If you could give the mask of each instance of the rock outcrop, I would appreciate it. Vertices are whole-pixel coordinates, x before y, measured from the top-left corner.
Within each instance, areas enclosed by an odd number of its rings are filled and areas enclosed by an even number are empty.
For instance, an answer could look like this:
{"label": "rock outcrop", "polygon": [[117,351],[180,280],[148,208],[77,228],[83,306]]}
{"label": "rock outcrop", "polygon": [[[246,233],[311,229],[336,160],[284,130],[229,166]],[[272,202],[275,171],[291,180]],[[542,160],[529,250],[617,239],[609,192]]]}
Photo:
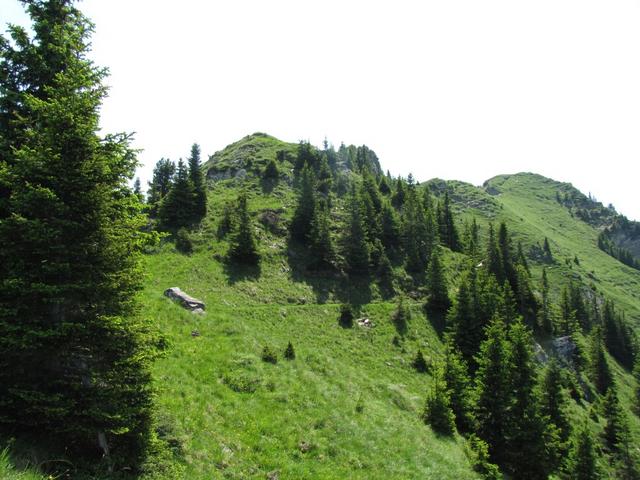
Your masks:
{"label": "rock outcrop", "polygon": [[190,296],[184,292],[178,287],[172,287],[167,289],[163,294],[175,301],[179,302],[183,307],[195,313],[202,313],[205,308],[205,303],[202,301],[194,298]]}

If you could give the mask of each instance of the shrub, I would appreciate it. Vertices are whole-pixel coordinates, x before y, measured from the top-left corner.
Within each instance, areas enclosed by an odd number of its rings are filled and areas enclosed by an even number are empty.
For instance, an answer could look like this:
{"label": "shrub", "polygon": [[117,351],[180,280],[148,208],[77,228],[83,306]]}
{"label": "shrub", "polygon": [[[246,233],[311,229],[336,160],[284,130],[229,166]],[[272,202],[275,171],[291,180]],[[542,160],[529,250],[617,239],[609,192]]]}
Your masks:
{"label": "shrub", "polygon": [[291,342],[289,342],[284,352],[284,358],[288,360],[294,360],[296,356],[294,348]]}
{"label": "shrub", "polygon": [[355,317],[354,313],[353,308],[350,304],[342,304],[340,307],[340,315],[339,319],[340,325],[346,328],[349,328],[353,326],[353,321]]}
{"label": "shrub", "polygon": [[452,435],[455,430],[455,417],[450,405],[450,395],[440,373],[438,373],[434,379],[434,384],[426,399],[425,409],[423,415],[423,419],[426,424],[430,425],[434,432],[444,435]]}
{"label": "shrub", "polygon": [[269,345],[265,345],[263,349],[261,357],[263,361],[269,363],[276,364],[278,360],[277,354]]}

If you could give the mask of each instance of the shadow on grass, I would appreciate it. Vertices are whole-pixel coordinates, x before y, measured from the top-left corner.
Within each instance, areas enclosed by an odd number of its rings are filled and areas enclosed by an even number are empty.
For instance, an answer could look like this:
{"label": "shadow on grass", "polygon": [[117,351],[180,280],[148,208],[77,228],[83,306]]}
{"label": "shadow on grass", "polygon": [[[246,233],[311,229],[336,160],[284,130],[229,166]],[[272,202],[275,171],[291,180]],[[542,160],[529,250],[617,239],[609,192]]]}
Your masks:
{"label": "shadow on grass", "polygon": [[238,282],[248,280],[258,280],[261,275],[261,267],[259,263],[256,265],[251,265],[239,263],[229,259],[225,259],[223,266],[224,273],[227,277],[227,281],[229,285],[233,285]]}
{"label": "shadow on grass", "polygon": [[332,295],[338,302],[349,303],[355,306],[363,305],[371,302],[373,295],[371,285],[374,279],[371,275],[347,275],[341,272],[334,266],[330,267],[326,266],[322,267],[314,266],[314,260],[309,254],[306,248],[298,243],[290,240],[288,244],[288,263],[291,269],[292,281],[306,283],[312,288],[318,304],[327,303]]}
{"label": "shadow on grass", "polygon": [[277,187],[279,180],[280,179],[274,178],[263,178],[260,180],[260,184],[263,194],[271,194],[276,187]]}
{"label": "shadow on grass", "polygon": [[446,313],[439,311],[432,310],[425,307],[425,312],[429,321],[438,335],[438,336],[442,341],[446,328]]}

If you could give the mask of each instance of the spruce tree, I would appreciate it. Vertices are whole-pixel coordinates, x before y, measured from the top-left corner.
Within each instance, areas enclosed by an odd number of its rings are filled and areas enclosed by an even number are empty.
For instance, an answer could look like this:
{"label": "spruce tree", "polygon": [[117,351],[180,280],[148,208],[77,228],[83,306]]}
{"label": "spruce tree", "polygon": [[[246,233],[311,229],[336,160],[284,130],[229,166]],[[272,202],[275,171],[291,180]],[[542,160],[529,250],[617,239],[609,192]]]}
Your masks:
{"label": "spruce tree", "polygon": [[487,442],[492,460],[496,463],[502,464],[506,454],[506,436],[508,429],[508,412],[512,402],[511,390],[509,357],[505,332],[506,328],[504,323],[497,318],[489,326],[486,333],[486,340],[481,344],[478,356],[478,368],[475,379],[476,400],[475,411],[475,416],[478,426],[477,432],[480,438]]}
{"label": "spruce tree", "polygon": [[505,470],[510,473],[516,478],[539,479],[546,479],[552,468],[553,460],[547,453],[557,448],[555,436],[555,429],[548,429],[544,418],[540,414],[538,400],[534,393],[537,374],[534,363],[532,347],[533,343],[532,335],[526,326],[521,322],[517,322],[510,327],[508,336],[509,344],[509,358],[510,370],[509,374],[510,390],[513,397],[513,402],[507,413],[505,461]]}
{"label": "spruce tree", "polygon": [[430,310],[445,313],[451,305],[451,301],[448,294],[447,284],[441,259],[440,247],[436,246],[433,251],[427,273],[427,285],[429,296],[426,307]]}
{"label": "spruce tree", "polygon": [[473,297],[473,292],[477,290],[477,277],[475,269],[471,264],[464,273],[459,283],[454,303],[448,314],[447,319],[448,328],[451,340],[461,354],[465,362],[475,371],[476,365],[475,356],[484,337],[484,330],[485,324],[479,316],[481,313]]}
{"label": "spruce tree", "polygon": [[383,204],[381,214],[381,240],[386,250],[386,251],[393,252],[397,251],[401,245],[401,234],[400,221],[397,214],[389,202],[385,201]]}
{"label": "spruce tree", "polygon": [[597,327],[594,331],[591,337],[591,378],[599,394],[604,395],[611,386],[613,382],[613,377],[605,352],[601,328]]}
{"label": "spruce tree", "polygon": [[450,403],[452,410],[455,415],[455,421],[457,429],[460,433],[470,433],[474,431],[475,425],[475,421],[473,415],[473,399],[471,384],[467,366],[464,360],[460,354],[450,343],[447,347],[444,366],[443,378],[450,395]]}
{"label": "spruce tree", "polygon": [[569,439],[571,432],[571,426],[567,412],[568,404],[568,399],[563,386],[561,367],[556,359],[552,359],[546,367],[540,388],[540,414],[548,419],[556,428],[559,434],[559,439],[561,443],[566,443]]}
{"label": "spruce tree", "polygon": [[427,396],[423,417],[424,422],[429,425],[437,433],[443,435],[452,435],[455,431],[455,417],[450,405],[450,399],[449,392],[444,381],[441,369],[438,369],[433,379],[433,383],[430,391]]}
{"label": "spruce tree", "polygon": [[330,231],[330,223],[328,209],[325,202],[320,202],[314,211],[314,216],[311,225],[311,230],[309,236],[309,250],[312,260],[311,268],[319,269],[328,268],[332,267],[335,256],[335,250]]}
{"label": "spruce tree", "polygon": [[502,262],[501,253],[496,240],[493,224],[489,224],[489,228],[486,253],[486,267],[489,273],[493,274],[500,285],[505,281],[505,274]]}
{"label": "spruce tree", "polygon": [[323,155],[321,161],[319,171],[317,176],[318,180],[317,190],[325,196],[328,196],[331,191],[333,184],[333,177],[332,172],[329,166],[328,160],[326,155]]}
{"label": "spruce tree", "polygon": [[360,196],[354,187],[348,203],[349,216],[347,228],[343,240],[343,250],[345,259],[349,272],[355,274],[367,273],[370,266],[370,247],[366,237],[366,228],[364,222],[364,208]]}
{"label": "spruce tree", "polygon": [[317,202],[315,190],[316,186],[316,179],[313,170],[308,166],[304,166],[301,171],[300,188],[298,195],[296,208],[291,222],[290,231],[291,237],[295,240],[304,244],[308,243],[308,235],[311,230],[311,226],[315,213]]}
{"label": "spruce tree", "polygon": [[448,191],[446,191],[442,202],[438,204],[438,218],[440,238],[442,244],[454,251],[459,251],[460,243],[458,232],[454,220],[450,204],[450,200]]}
{"label": "spruce tree", "polygon": [[201,168],[200,147],[198,144],[194,143],[191,148],[190,155],[188,161],[189,176],[193,190],[192,213],[191,211],[192,223],[197,224],[206,216],[207,208],[207,200],[206,185],[203,173]]}
{"label": "spruce tree", "polygon": [[[33,34],[17,26],[10,29],[11,40],[0,37],[0,284],[0,428],[15,435],[33,433],[63,447],[71,455],[81,452],[100,452],[99,443],[114,468],[123,469],[141,458],[149,444],[153,393],[149,366],[153,353],[148,336],[149,324],[138,315],[137,293],[141,287],[140,251],[150,237],[141,231],[146,222],[140,212],[141,204],[128,186],[137,166],[135,151],[130,148],[130,134],[99,136],[99,110],[107,91],[103,83],[107,72],[95,66],[88,57],[92,24],[67,0],[24,2],[33,23]],[[99,463],[99,454],[84,460]]]}
{"label": "spruce tree", "polygon": [[564,470],[567,473],[565,478],[573,480],[597,480],[601,478],[597,462],[597,451],[593,436],[586,421],[575,435],[569,455]]}
{"label": "spruce tree", "polygon": [[175,163],[168,159],[162,158],[154,166],[152,181],[148,183],[148,195],[147,202],[150,208],[149,212],[150,216],[154,217],[157,216],[159,205],[169,192],[173,183],[176,167]]}
{"label": "spruce tree", "polygon": [[550,289],[548,279],[546,268],[543,268],[540,286],[541,298],[541,303],[538,316],[538,324],[541,330],[547,334],[551,335],[554,331],[554,327],[549,294]]}
{"label": "spruce tree", "polygon": [[159,209],[158,215],[161,228],[166,231],[175,232],[182,228],[189,228],[193,223],[194,190],[187,167],[181,158],[178,163],[174,182],[169,192],[162,202]]}
{"label": "spruce tree", "polygon": [[232,237],[229,250],[229,254],[230,258],[239,263],[250,265],[258,265],[260,258],[254,234],[252,221],[248,210],[246,193],[242,193],[238,196],[237,205],[238,210],[237,215],[236,230]]}

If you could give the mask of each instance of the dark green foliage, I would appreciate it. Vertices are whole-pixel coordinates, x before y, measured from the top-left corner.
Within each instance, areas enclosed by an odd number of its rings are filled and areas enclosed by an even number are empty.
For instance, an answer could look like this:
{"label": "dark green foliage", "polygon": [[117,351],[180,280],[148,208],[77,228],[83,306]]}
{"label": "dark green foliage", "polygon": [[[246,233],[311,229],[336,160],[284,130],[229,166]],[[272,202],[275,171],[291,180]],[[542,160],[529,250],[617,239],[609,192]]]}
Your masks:
{"label": "dark green foliage", "polygon": [[288,344],[284,352],[284,358],[288,360],[293,360],[296,358],[296,354],[293,346],[291,342],[288,342]]}
{"label": "dark green foliage", "polygon": [[389,184],[389,180],[385,176],[381,176],[378,184],[378,188],[381,194],[385,196],[387,196],[391,194],[391,188]]}
{"label": "dark green foliage", "polygon": [[604,306],[602,313],[602,317],[604,341],[607,349],[615,359],[628,369],[632,369],[637,354],[638,342],[636,334],[624,318],[624,314],[616,311],[614,304],[610,300],[606,300]]}
{"label": "dark green foliage", "polygon": [[178,163],[177,170],[173,184],[169,192],[160,204],[158,215],[160,223],[160,226],[163,230],[175,232],[182,228],[189,228],[193,223],[193,217],[192,213],[193,209],[194,191],[187,167],[181,159]]}
{"label": "dark green foliage", "polygon": [[545,257],[545,261],[549,262],[553,261],[553,257],[548,239],[547,237],[544,238],[543,246],[543,250]]}
{"label": "dark green foliage", "polygon": [[531,285],[530,275],[526,268],[523,265],[519,264],[515,266],[517,287],[516,292],[516,300],[519,314],[520,314],[528,325],[534,326],[536,322],[538,307],[538,303],[533,292],[533,289]]}
{"label": "dark green foliage", "polygon": [[406,267],[407,271],[415,273],[421,273],[425,270],[436,242],[437,230],[433,217],[432,212],[425,212],[421,199],[417,194],[415,187],[411,186],[407,188],[406,197],[402,211],[402,235],[403,243],[406,259]]}
{"label": "dark green foliage", "polygon": [[351,328],[353,325],[353,321],[355,317],[354,311],[353,307],[349,304],[343,303],[340,307],[340,311],[339,322],[342,327],[347,328]]}
{"label": "dark green foliage", "polygon": [[640,359],[638,359],[635,364],[633,374],[636,384],[634,388],[634,393],[632,403],[632,409],[634,413],[638,416],[640,416]]}
{"label": "dark green foliage", "polygon": [[640,465],[638,461],[636,448],[632,441],[628,418],[618,398],[615,386],[611,386],[608,390],[603,400],[603,412],[606,422],[603,432],[603,438],[606,449],[611,453],[614,464],[616,468],[617,478],[632,480],[640,478]]}
{"label": "dark green foliage", "polygon": [[605,230],[598,235],[598,246],[600,249],[629,267],[640,270],[640,259],[634,256],[631,251],[623,247],[616,245],[614,241],[611,239],[609,231]]}
{"label": "dark green foliage", "polygon": [[315,174],[318,172],[320,165],[320,154],[309,142],[301,141],[298,146],[297,154],[294,166],[294,170],[296,174],[302,171],[306,166],[313,170]]}
{"label": "dark green foliage", "polygon": [[451,410],[449,392],[442,378],[442,373],[439,369],[434,376],[431,389],[427,396],[423,417],[424,422],[430,426],[437,433],[443,435],[452,435],[455,431],[455,419],[453,411]]}
{"label": "dark green foliage", "polygon": [[573,480],[599,480],[601,477],[597,463],[598,456],[593,436],[589,428],[588,424],[585,423],[576,433],[573,440],[572,445],[564,470],[566,474],[565,478]]}
{"label": "dark green foliage", "polygon": [[473,470],[481,475],[484,480],[499,480],[503,478],[497,465],[491,463],[488,446],[487,443],[475,435],[470,435],[467,441],[468,455]]}
{"label": "dark green foliage", "polygon": [[193,189],[193,197],[191,211],[192,224],[198,224],[205,216],[207,212],[207,202],[206,185],[203,173],[201,168],[200,149],[199,144],[193,144],[188,161],[189,175]]}
{"label": "dark green foliage", "polygon": [[475,417],[478,423],[477,432],[480,438],[487,442],[492,460],[496,463],[502,463],[507,452],[506,435],[508,428],[508,412],[511,402],[510,365],[508,355],[508,347],[505,334],[506,328],[504,322],[495,319],[489,326],[486,333],[487,338],[481,345],[478,357],[478,368],[475,379],[476,400],[475,411]]}
{"label": "dark green foliage", "polygon": [[171,188],[176,170],[175,164],[170,159],[161,158],[154,167],[152,181],[148,183],[148,195],[147,202],[150,207],[150,215],[153,216],[157,215],[158,209],[161,202],[169,192]]}
{"label": "dark green foliage", "polygon": [[460,352],[464,360],[469,364],[473,364],[475,370],[475,362],[474,357],[478,350],[480,344],[484,338],[484,331],[485,323],[480,315],[476,269],[473,265],[469,265],[468,269],[464,272],[458,286],[455,301],[448,313],[447,322],[452,341]]}
{"label": "dark green foliage", "polygon": [[11,40],[0,37],[0,253],[0,422],[2,430],[21,435],[32,433],[54,441],[80,464],[77,452],[95,452],[85,463],[99,464],[102,454],[97,443],[98,433],[104,433],[112,453],[109,460],[117,471],[132,468],[143,459],[151,441],[153,391],[149,365],[154,354],[148,333],[149,324],[138,315],[137,293],[141,288],[140,252],[152,238],[141,231],[147,220],[140,214],[141,204],[128,185],[138,165],[127,134],[99,136],[99,109],[107,90],[103,83],[106,73],[87,58],[91,24],[68,0],[25,2],[33,23],[33,32],[18,27],[10,29]]}
{"label": "dark green foliage", "polygon": [[263,348],[261,355],[261,359],[265,362],[273,364],[276,364],[278,361],[278,357],[276,352],[271,346],[267,345],[266,344]]}
{"label": "dark green foliage", "polygon": [[421,351],[422,350],[418,350],[412,362],[412,365],[415,370],[420,373],[425,373],[427,372],[429,368],[427,363]]}
{"label": "dark green foliage", "polygon": [[300,190],[298,194],[297,205],[291,223],[290,229],[291,237],[297,241],[306,244],[308,240],[308,235],[311,230],[311,225],[313,221],[317,204],[315,189],[316,178],[312,169],[307,166],[302,169],[300,181]]}
{"label": "dark green foliage", "polygon": [[312,260],[311,268],[317,269],[332,268],[335,257],[335,250],[330,231],[330,222],[328,208],[325,202],[319,202],[314,211],[314,216],[312,220],[310,233],[308,237],[309,249]]}
{"label": "dark green foliage", "polygon": [[401,229],[400,220],[396,212],[387,200],[382,204],[381,219],[381,240],[386,250],[391,251],[397,251],[401,246]]}
{"label": "dark green foliage", "polygon": [[546,368],[540,388],[540,414],[548,419],[558,431],[559,439],[561,443],[567,442],[571,433],[571,426],[567,411],[568,405],[568,399],[563,387],[562,372],[561,368],[557,360],[552,359]]}
{"label": "dark green foliage", "polygon": [[486,267],[489,273],[494,275],[499,284],[503,283],[505,279],[505,273],[503,267],[501,255],[495,235],[493,224],[489,224],[489,228],[486,253]]}
{"label": "dark green foliage", "polygon": [[460,433],[468,433],[474,431],[475,427],[475,423],[473,415],[473,398],[471,384],[467,366],[461,355],[450,344],[447,348],[444,366],[443,379],[449,391],[451,408],[455,415],[455,421],[457,429]]}
{"label": "dark green foliage", "polygon": [[218,238],[222,239],[228,234],[233,231],[236,221],[236,212],[237,208],[235,202],[226,202],[223,207],[222,214],[218,223],[217,234]]}
{"label": "dark green foliage", "polygon": [[546,268],[543,268],[540,286],[541,300],[540,308],[538,314],[538,326],[544,333],[553,334],[554,330],[554,324],[552,314],[551,305],[549,297],[549,289],[550,291]]}
{"label": "dark green foliage", "polygon": [[395,186],[395,190],[392,196],[391,201],[392,205],[397,209],[401,209],[403,207],[406,197],[407,192],[406,191],[406,186],[404,181],[400,178],[397,178]]}
{"label": "dark green foliage", "polygon": [[279,170],[276,162],[272,158],[268,163],[263,173],[263,179],[270,180],[274,181],[279,179]]}
{"label": "dark green foliage", "polygon": [[411,314],[403,296],[400,296],[398,302],[396,309],[392,316],[392,320],[399,334],[403,335],[406,332],[408,320],[411,318]]}
{"label": "dark green foliage", "polygon": [[426,307],[430,310],[445,313],[450,306],[451,302],[448,293],[447,283],[441,261],[440,247],[435,247],[432,254],[427,273],[427,285],[429,296]]}
{"label": "dark green foliage", "polygon": [[185,228],[181,228],[176,234],[175,239],[175,245],[177,250],[185,254],[189,254],[193,252],[193,245],[189,233]]}
{"label": "dark green foliage", "polygon": [[248,211],[247,200],[246,194],[241,193],[237,200],[237,222],[235,226],[235,230],[230,242],[229,255],[231,259],[239,263],[250,265],[257,265],[260,259],[254,234],[252,221]]}
{"label": "dark green foliage", "polygon": [[480,253],[479,226],[478,228],[475,216],[471,224],[466,223],[465,227],[464,238],[465,253],[475,261],[479,257]]}
{"label": "dark green foliage", "polygon": [[604,395],[612,385],[613,381],[613,377],[605,352],[601,328],[597,327],[592,334],[591,343],[591,378],[599,394]]}
{"label": "dark green foliage", "polygon": [[136,177],[134,181],[133,187],[133,191],[134,195],[136,195],[141,202],[144,202],[144,196],[141,189],[141,182],[139,177]]}
{"label": "dark green foliage", "polygon": [[517,322],[510,327],[508,337],[510,370],[509,374],[510,390],[513,400],[511,405],[507,412],[506,441],[505,451],[500,454],[504,456],[504,469],[515,477],[531,479],[546,479],[554,464],[547,451],[557,449],[555,429],[550,429],[546,419],[540,415],[538,400],[534,394],[537,373],[535,369],[532,350],[533,340],[530,332],[524,324]]}
{"label": "dark green foliage", "polygon": [[333,182],[333,175],[328,163],[327,156],[323,154],[320,166],[319,171],[317,176],[318,180],[317,188],[319,192],[323,194],[325,197],[328,196],[332,188]]}
{"label": "dark green foliage", "polygon": [[438,215],[437,213],[440,239],[441,243],[454,251],[460,250],[460,242],[457,229],[451,209],[449,197],[449,193],[445,192],[444,198],[442,202],[438,204]]}
{"label": "dark green foliage", "polygon": [[349,216],[343,241],[343,253],[347,266],[349,272],[353,274],[360,274],[368,272],[370,265],[370,246],[367,241],[366,232],[366,228],[364,220],[364,208],[362,200],[358,193],[354,188],[348,203]]}

